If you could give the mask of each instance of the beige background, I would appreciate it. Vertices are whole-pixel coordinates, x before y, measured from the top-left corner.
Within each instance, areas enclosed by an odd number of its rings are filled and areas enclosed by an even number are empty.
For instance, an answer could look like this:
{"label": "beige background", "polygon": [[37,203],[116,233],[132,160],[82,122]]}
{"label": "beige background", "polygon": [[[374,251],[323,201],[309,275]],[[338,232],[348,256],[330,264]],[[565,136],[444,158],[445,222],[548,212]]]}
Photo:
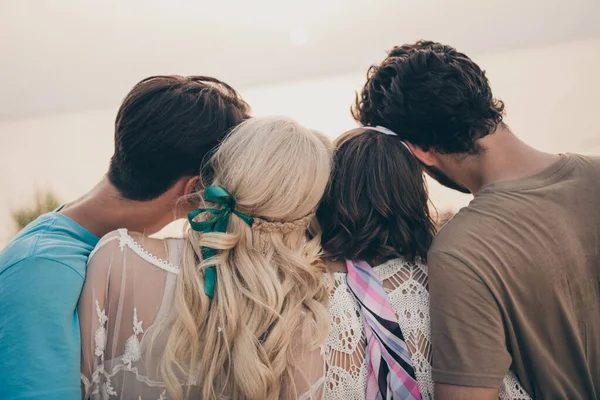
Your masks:
{"label": "beige background", "polygon": [[[559,2],[551,2],[535,24],[528,24],[523,15],[533,18],[535,8],[519,10],[512,2],[490,2],[505,19],[507,11],[520,24],[521,36],[495,31],[481,21],[468,25],[452,25],[444,19],[444,13],[461,14],[438,1],[437,21],[446,27],[446,31],[429,22],[421,28],[412,21],[410,34],[402,35],[402,26],[395,33],[373,24],[373,43],[357,43],[357,49],[375,48],[365,53],[354,53],[346,47],[329,49],[318,43],[320,34],[333,43],[345,43],[344,34],[351,35],[347,28],[360,16],[360,2],[349,2],[356,7],[339,15],[348,22],[332,34],[322,29],[332,10],[314,16],[304,9],[304,20],[275,23],[258,12],[249,22],[243,15],[236,16],[248,29],[260,23],[269,25],[275,33],[299,25],[309,36],[307,43],[296,50],[296,59],[273,59],[270,52],[278,50],[268,35],[253,44],[257,60],[264,56],[260,69],[252,59],[231,67],[231,58],[222,58],[223,74],[219,74],[214,55],[225,54],[218,36],[213,40],[214,54],[210,53],[211,45],[204,42],[198,46],[211,61],[205,66],[200,58],[196,69],[188,62],[177,69],[168,61],[148,58],[146,52],[131,55],[122,62],[113,58],[99,66],[90,62],[89,47],[74,45],[83,39],[77,34],[66,35],[64,25],[46,23],[44,32],[32,33],[19,25],[44,22],[43,15],[51,8],[34,8],[31,1],[22,1],[22,9],[11,10],[13,18],[4,13],[0,22],[11,22],[0,29],[12,35],[0,35],[3,54],[0,82],[6,90],[0,92],[0,248],[14,233],[9,210],[31,202],[35,188],[52,189],[65,201],[77,197],[93,186],[105,174],[112,151],[113,121],[119,101],[134,83],[147,75],[159,73],[210,73],[234,83],[253,108],[255,115],[282,114],[294,117],[302,123],[322,131],[333,138],[355,125],[348,112],[356,90],[362,86],[367,66],[381,59],[388,46],[425,36],[453,44],[466,52],[487,71],[495,94],[506,102],[507,121],[518,135],[530,144],[547,151],[600,154],[600,130],[597,123],[600,105],[600,31],[591,22],[600,2],[578,1],[581,8],[577,16],[564,9],[565,18],[560,18]],[[93,20],[93,10],[72,7],[71,14],[61,14],[61,23],[80,24],[82,36],[94,34],[98,41],[120,47],[112,36],[116,32],[108,28],[104,39],[98,23],[88,31],[83,22],[113,20],[118,21],[137,10],[130,5],[120,14],[101,13]],[[431,184],[432,202],[440,209],[457,209],[468,203],[470,197],[446,190]],[[352,60],[336,68],[319,64],[320,54],[328,61],[338,51],[340,60]],[[363,13],[369,21],[378,16],[385,18],[388,13],[370,9],[363,4]],[[82,65],[69,63],[64,57],[84,57],[87,61]],[[182,27],[167,31],[190,41]],[[475,2],[458,2],[467,14]],[[501,37],[486,47],[481,37]],[[412,4],[419,23],[423,6]],[[194,51],[180,43],[174,46],[183,53]],[[224,43],[233,46],[226,54],[235,53],[231,34]],[[398,6],[382,1],[396,13]],[[153,29],[148,19],[142,29]],[[174,18],[173,9],[168,7],[168,18]],[[273,85],[269,80],[266,72],[272,71]],[[7,11],[7,2],[3,2],[0,11]],[[494,8],[490,6],[484,12],[493,14]],[[279,70],[295,66],[285,74]],[[514,29],[507,25],[502,27],[505,31]],[[165,2],[150,2],[166,7]],[[307,7],[318,7],[309,1]],[[172,226],[167,232],[177,232]]]}

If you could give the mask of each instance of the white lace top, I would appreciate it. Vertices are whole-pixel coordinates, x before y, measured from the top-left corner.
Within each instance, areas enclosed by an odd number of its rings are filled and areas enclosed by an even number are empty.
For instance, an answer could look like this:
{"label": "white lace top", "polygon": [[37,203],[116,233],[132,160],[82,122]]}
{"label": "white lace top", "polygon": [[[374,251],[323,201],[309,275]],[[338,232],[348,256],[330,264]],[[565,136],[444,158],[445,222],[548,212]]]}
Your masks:
{"label": "white lace top", "polygon": [[[327,399],[365,400],[367,369],[365,357],[365,340],[359,305],[347,285],[345,273],[334,273],[334,287],[330,297],[329,312],[331,318],[330,333],[324,347],[326,358],[326,384],[325,391]],[[427,266],[419,263],[413,264],[400,259],[394,259],[373,268],[385,287],[410,352],[420,391],[423,399],[434,399],[434,387],[431,368],[431,341]],[[499,392],[499,399],[525,400],[532,399],[522,387],[514,374],[508,373]]]}
{"label": "white lace top", "polygon": [[[151,334],[158,325],[168,320],[171,310],[183,241],[178,239],[158,240],[120,230],[104,236],[90,256],[87,275],[79,306],[79,314],[82,337],[82,381],[85,399],[98,399],[167,400],[168,396],[157,368],[165,338]],[[365,399],[366,376],[365,347],[359,306],[347,287],[345,274],[335,272],[333,289],[330,299],[331,332],[321,352],[325,360],[312,361],[301,367],[311,379],[312,388],[299,398],[354,399]],[[419,386],[424,399],[433,399],[433,384],[431,376],[431,354],[428,295],[427,290],[427,266],[420,264],[409,264],[399,259],[374,267],[386,288],[411,353]],[[514,376],[509,373],[500,392],[500,399],[530,399]],[[190,398],[200,398],[199,393],[192,388]]]}

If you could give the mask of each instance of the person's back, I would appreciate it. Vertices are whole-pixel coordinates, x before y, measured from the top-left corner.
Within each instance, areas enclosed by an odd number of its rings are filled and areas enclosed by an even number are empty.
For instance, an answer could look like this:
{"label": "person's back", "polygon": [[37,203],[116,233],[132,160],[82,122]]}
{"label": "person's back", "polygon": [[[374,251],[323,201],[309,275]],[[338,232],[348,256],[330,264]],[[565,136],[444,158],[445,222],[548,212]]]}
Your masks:
{"label": "person's back", "polygon": [[[529,178],[492,183],[479,190],[470,205],[459,212],[438,234],[428,256],[444,279],[433,279],[431,285],[432,304],[441,304],[458,318],[443,318],[444,323],[433,323],[432,332],[441,346],[449,334],[462,339],[453,352],[435,353],[445,367],[434,372],[439,379],[451,379],[455,371],[462,371],[461,363],[477,362],[481,381],[498,382],[503,376],[503,371],[511,364],[527,391],[537,398],[597,398],[600,394],[600,204],[600,158],[564,154],[560,160],[539,174]],[[465,325],[466,313],[463,303],[475,304],[476,314],[470,316],[471,325]],[[495,301],[491,304],[481,292],[493,293]],[[496,342],[506,343],[506,351],[497,351]],[[480,335],[480,330],[495,332],[496,336]],[[445,311],[433,308],[432,313]],[[486,354],[484,359],[476,354]],[[503,329],[498,329],[501,320]]]}
{"label": "person's back", "polygon": [[[104,236],[90,256],[86,281],[79,304],[82,351],[81,377],[85,398],[100,399],[118,395],[121,399],[166,398],[166,390],[159,376],[158,361],[162,356],[166,338],[164,334],[154,337],[160,324],[166,323],[172,315],[177,278],[181,270],[180,264],[184,243],[184,239],[153,239],[138,233],[120,229]],[[151,345],[155,348],[149,359],[146,352]]]}
{"label": "person's back", "polygon": [[[214,170],[213,185],[205,188],[198,186],[187,201],[196,206],[213,205],[190,211],[186,239],[159,240],[121,229],[102,238],[92,255],[79,307],[82,337],[82,377],[86,399],[118,398],[123,399],[240,398],[249,399],[320,398],[323,392],[323,363],[318,345],[326,338],[328,323],[326,308],[327,292],[322,264],[316,262],[319,244],[308,240],[306,233],[330,177],[331,149],[327,139],[287,118],[251,118],[234,129],[219,147],[209,164]],[[296,166],[294,170],[285,169],[290,164]]]}
{"label": "person's back", "polygon": [[[426,257],[435,231],[428,207],[427,186],[420,166],[406,144],[389,129],[367,126],[343,134],[336,142],[334,169],[328,191],[317,213],[322,231],[322,240],[327,267],[333,272],[333,286],[330,297],[329,308],[331,330],[324,348],[326,364],[326,398],[359,400],[374,398],[372,377],[379,375],[379,382],[387,381],[396,398],[413,398],[395,388],[412,380],[416,382],[421,399],[434,399],[432,361],[429,283]],[[375,318],[382,321],[388,308],[390,320],[381,323],[391,330],[377,333],[380,338],[399,336],[395,341],[387,341],[384,347],[392,349],[400,342],[405,342],[410,359],[395,366],[387,360],[388,379],[382,379],[382,370],[373,366],[373,341],[369,340],[370,310],[364,305],[370,299],[377,299]],[[505,373],[502,377],[498,398],[505,400],[527,400],[531,397],[524,390],[513,373]],[[390,371],[405,369],[412,376],[400,378]],[[353,284],[359,270],[362,278],[360,286]],[[387,390],[380,387],[382,393]]]}
{"label": "person's back", "polygon": [[597,398],[600,390],[598,312],[600,308],[599,258],[598,159],[590,157],[550,154],[531,147],[518,138],[504,121],[504,102],[494,97],[485,72],[465,54],[448,45],[427,41],[393,47],[383,62],[369,70],[368,79],[354,109],[354,116],[366,125],[381,125],[396,132],[408,145],[426,173],[443,185],[475,196],[470,206],[460,212],[441,231],[428,255],[434,376],[436,399],[496,399],[504,374],[512,370],[534,398]]}
{"label": "person's back", "polygon": [[153,233],[189,211],[179,199],[189,193],[198,181],[197,173],[205,157],[219,142],[231,128],[246,119],[249,107],[230,86],[211,77],[156,76],[142,80],[126,96],[119,109],[115,123],[115,149],[107,175],[91,191],[56,211],[42,216],[25,228],[0,254],[0,399],[75,399],[81,396],[79,373],[81,357],[77,302],[83,286],[88,256],[101,236],[112,230],[123,227]]}

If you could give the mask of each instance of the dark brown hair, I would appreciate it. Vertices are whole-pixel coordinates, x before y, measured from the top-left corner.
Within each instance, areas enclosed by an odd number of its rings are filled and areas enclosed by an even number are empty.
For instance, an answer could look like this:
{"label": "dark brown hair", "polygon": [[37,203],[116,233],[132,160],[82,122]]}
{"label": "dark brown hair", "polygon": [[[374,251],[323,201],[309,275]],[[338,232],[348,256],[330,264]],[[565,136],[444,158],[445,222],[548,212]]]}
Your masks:
{"label": "dark brown hair", "polygon": [[493,97],[485,72],[466,55],[449,46],[429,41],[420,42],[395,47],[389,52],[387,58],[378,66],[372,66],[367,72],[367,81],[352,110],[353,117],[363,125],[382,125],[394,131],[402,138],[426,150],[431,148],[442,154],[463,153],[476,154],[479,150],[477,140],[493,132],[502,121],[504,108],[504,104]]}
{"label": "dark brown hair", "polygon": [[232,87],[214,78],[202,76],[154,76],[145,79],[135,85],[125,98],[117,114],[115,125],[115,150],[111,160],[108,176],[109,180],[125,198],[139,201],[152,200],[167,191],[181,178],[199,174],[207,157],[229,130],[248,118],[249,107]]}
{"label": "dark brown hair", "polygon": [[425,259],[436,229],[430,215],[426,182],[420,165],[399,138],[370,130],[356,129],[341,136],[336,142],[332,177],[325,197],[317,212],[317,216],[322,232],[322,245],[327,256],[336,259],[364,260],[373,264],[402,256],[413,262],[417,257]]}

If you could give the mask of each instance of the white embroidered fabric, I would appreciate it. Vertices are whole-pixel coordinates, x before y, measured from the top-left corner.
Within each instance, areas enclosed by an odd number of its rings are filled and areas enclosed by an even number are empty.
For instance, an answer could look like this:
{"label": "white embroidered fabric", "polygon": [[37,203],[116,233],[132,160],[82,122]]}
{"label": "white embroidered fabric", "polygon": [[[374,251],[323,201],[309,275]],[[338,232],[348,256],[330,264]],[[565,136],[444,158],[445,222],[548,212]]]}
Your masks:
{"label": "white embroidered fabric", "polygon": [[[156,367],[160,356],[159,352],[147,351],[147,335],[154,326],[169,317],[178,269],[176,260],[181,251],[182,241],[174,239],[164,240],[151,239],[140,235],[130,234],[125,230],[119,230],[104,237],[90,256],[86,279],[78,308],[82,338],[82,367],[81,376],[85,399],[97,399],[168,400],[165,386],[161,381]],[[161,338],[156,337],[156,348],[160,348]]]}
{"label": "white embroidered fabric", "polygon": [[[327,399],[365,400],[367,369],[365,357],[365,340],[360,307],[347,285],[345,273],[334,273],[334,283],[329,306],[331,321],[329,336],[324,346],[324,351],[326,358],[326,384],[325,391]],[[434,399],[434,386],[431,369],[431,341],[427,266],[419,263],[414,264],[408,263],[401,259],[395,259],[374,267],[376,273],[382,281],[394,309],[411,355],[419,388],[423,399]],[[521,386],[516,376],[509,372],[499,391],[499,399],[526,400],[531,398]]]}
{"label": "white embroidered fabric", "polygon": [[[79,315],[82,337],[82,367],[81,376],[84,399],[103,400],[115,399],[148,400],[168,400],[168,395],[157,368],[166,337],[152,334],[158,326],[168,320],[171,311],[183,241],[179,239],[158,240],[120,230],[104,236],[90,257],[86,280],[79,305]],[[347,288],[345,273],[335,273],[333,288],[330,299],[331,332],[321,351],[316,350],[317,355],[299,355],[299,368],[304,376],[296,382],[302,394],[299,399],[365,399],[366,375],[365,346],[359,305]],[[409,264],[399,260],[392,260],[374,268],[386,288],[411,353],[423,399],[433,399],[433,384],[431,376],[431,352],[427,284],[427,266],[420,264]],[[530,399],[514,375],[508,374],[500,391],[500,399]],[[201,398],[193,379],[190,383],[190,398]],[[284,395],[290,399],[298,396]],[[226,389],[223,398],[227,398]]]}
{"label": "white embroidered fabric", "polygon": [[[183,246],[183,239],[158,240],[123,230],[119,230],[104,237],[90,256],[86,279],[78,307],[82,338],[82,364],[81,377],[84,399],[103,400],[123,399],[132,400],[168,400],[168,395],[158,369],[168,330],[156,330],[170,320],[178,272],[179,259]],[[297,392],[291,388],[284,388],[281,398],[289,400],[298,398],[297,393],[304,393],[305,399],[323,398],[324,363],[320,348],[297,355],[298,373],[294,377]],[[191,377],[185,381],[190,390],[189,399],[200,399],[201,395],[197,383],[201,378]],[[225,387],[222,398],[230,398]]]}

